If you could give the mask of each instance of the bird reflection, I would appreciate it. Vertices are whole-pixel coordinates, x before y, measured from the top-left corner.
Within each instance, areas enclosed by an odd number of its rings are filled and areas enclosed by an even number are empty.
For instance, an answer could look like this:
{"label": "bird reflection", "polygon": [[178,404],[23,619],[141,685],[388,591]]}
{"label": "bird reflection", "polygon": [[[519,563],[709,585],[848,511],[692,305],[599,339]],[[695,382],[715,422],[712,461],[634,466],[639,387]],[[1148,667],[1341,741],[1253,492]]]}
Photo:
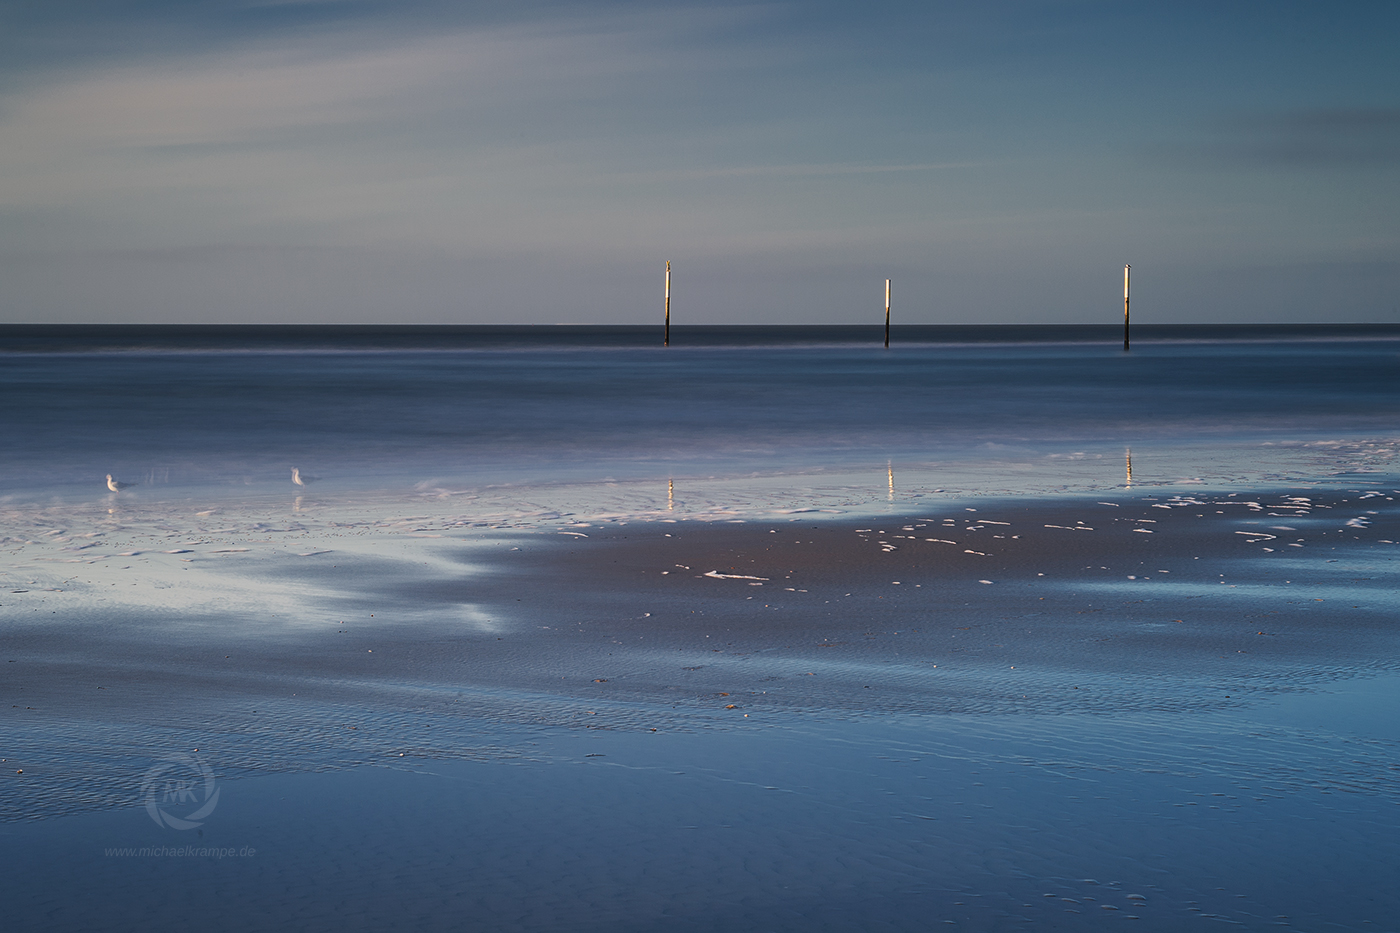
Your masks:
{"label": "bird reflection", "polygon": [[673,480],[668,479],[668,503],[667,505],[668,511],[674,510],[674,487]]}
{"label": "bird reflection", "polygon": [[894,484],[894,479],[892,467],[892,461],[887,461],[888,477],[888,499],[893,502],[895,489]]}
{"label": "bird reflection", "polygon": [[1132,457],[1130,448],[1125,448],[1126,475],[1125,485],[1131,486],[1133,478]]}

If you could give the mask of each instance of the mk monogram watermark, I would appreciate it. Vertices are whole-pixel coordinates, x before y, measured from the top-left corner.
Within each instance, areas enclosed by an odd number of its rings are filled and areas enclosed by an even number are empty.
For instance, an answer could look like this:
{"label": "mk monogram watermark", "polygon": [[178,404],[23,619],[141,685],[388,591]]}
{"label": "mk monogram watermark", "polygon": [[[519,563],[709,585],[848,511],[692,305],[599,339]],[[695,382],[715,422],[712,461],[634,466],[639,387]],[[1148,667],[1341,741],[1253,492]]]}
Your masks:
{"label": "mk monogram watermark", "polygon": [[204,821],[217,807],[220,792],[213,772],[201,757],[189,754],[175,753],[163,757],[145,773],[141,787],[141,799],[148,814],[157,825],[177,830],[189,830],[202,826]]}

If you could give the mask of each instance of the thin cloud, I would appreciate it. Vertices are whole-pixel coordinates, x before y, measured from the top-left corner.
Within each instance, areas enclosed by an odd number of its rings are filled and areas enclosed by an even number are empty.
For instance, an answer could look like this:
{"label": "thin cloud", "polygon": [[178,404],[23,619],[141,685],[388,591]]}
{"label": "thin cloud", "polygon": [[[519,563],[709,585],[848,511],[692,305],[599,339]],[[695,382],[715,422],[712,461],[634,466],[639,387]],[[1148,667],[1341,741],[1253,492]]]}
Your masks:
{"label": "thin cloud", "polygon": [[[444,187],[456,187],[457,201],[469,190],[537,190],[542,185],[606,172],[608,147],[647,136],[637,101],[662,73],[672,80],[742,80],[695,50],[678,52],[676,35],[711,30],[734,15],[693,10],[689,15],[499,26],[376,43],[342,34],[191,55],[178,53],[72,73],[0,97],[0,208],[82,205],[150,192],[232,198],[238,205],[224,218],[246,213],[253,202],[271,203],[276,217],[290,217],[301,204],[308,222],[409,212],[422,206],[414,192],[440,206]],[[209,217],[208,203],[190,205]]]}
{"label": "thin cloud", "polygon": [[1234,115],[1217,119],[1205,127],[1204,138],[1159,146],[1154,151],[1165,160],[1188,167],[1230,166],[1286,168],[1347,168],[1400,166],[1400,108],[1315,108],[1275,113]]}
{"label": "thin cloud", "polygon": [[984,161],[947,162],[887,165],[874,165],[854,163],[802,164],[755,166],[739,166],[711,169],[681,170],[641,173],[629,173],[628,177],[640,180],[676,180],[744,177],[783,176],[832,176],[933,171],[961,168],[980,167],[994,163]]}

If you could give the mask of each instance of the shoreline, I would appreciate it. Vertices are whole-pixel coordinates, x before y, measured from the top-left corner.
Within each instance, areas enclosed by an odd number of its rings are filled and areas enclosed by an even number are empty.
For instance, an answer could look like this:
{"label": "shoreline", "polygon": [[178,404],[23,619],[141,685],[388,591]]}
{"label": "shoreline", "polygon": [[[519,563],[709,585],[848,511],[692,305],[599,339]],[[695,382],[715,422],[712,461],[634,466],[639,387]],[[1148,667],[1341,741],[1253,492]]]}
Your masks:
{"label": "shoreline", "polygon": [[1395,670],[1392,569],[1400,548],[1392,495],[1313,491],[1307,498],[1159,495],[1096,500],[962,504],[880,521],[802,514],[764,521],[579,523],[558,527],[449,533],[423,521],[373,530],[357,526],[258,552],[236,540],[214,540],[105,571],[73,592],[6,592],[3,700],[12,709],[8,743],[27,778],[3,784],[0,820],[92,808],[117,799],[121,770],[151,747],[205,747],[236,773],[352,767],[399,754],[454,757],[454,748],[503,747],[534,729],[727,729],[746,715],[775,727],[791,717],[1193,715],[1214,713],[1334,681]]}

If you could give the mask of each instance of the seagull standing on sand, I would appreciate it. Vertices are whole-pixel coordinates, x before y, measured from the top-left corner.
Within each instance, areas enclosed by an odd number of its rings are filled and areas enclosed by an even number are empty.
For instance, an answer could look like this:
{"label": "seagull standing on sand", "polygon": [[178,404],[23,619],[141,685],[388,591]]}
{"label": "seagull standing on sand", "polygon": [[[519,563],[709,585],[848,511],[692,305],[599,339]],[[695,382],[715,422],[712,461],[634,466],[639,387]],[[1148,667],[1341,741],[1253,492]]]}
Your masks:
{"label": "seagull standing on sand", "polygon": [[110,473],[106,475],[106,484],[108,489],[113,492],[117,492],[124,488],[132,486],[137,484],[131,483],[116,481]]}

